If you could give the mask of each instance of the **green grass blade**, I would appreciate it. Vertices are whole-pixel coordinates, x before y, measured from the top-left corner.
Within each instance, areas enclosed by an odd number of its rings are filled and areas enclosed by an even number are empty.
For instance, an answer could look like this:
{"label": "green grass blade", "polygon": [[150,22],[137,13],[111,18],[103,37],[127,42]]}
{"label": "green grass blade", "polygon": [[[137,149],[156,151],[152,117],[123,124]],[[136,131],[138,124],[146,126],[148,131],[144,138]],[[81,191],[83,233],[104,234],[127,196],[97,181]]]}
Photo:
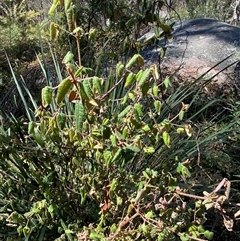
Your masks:
{"label": "green grass blade", "polygon": [[16,77],[11,64],[9,59],[7,55],[7,53],[5,53],[11,72],[12,75],[16,86],[19,94],[22,101],[23,102],[27,117],[30,120],[28,121],[33,121],[33,116],[30,111],[30,109],[24,96],[23,93],[22,89],[19,82]]}

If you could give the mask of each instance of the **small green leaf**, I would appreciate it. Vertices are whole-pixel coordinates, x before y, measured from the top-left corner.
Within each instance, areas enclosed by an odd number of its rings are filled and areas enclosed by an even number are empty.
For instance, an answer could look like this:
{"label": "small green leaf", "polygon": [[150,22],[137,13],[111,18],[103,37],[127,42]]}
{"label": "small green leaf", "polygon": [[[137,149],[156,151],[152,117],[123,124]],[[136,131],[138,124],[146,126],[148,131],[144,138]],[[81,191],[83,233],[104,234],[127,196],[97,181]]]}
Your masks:
{"label": "small green leaf", "polygon": [[109,163],[110,162],[112,157],[112,153],[108,150],[107,150],[106,151],[105,150],[103,154],[104,160],[107,162],[105,163]]}
{"label": "small green leaf", "polygon": [[45,143],[40,133],[37,129],[36,127],[34,130],[33,137],[34,139],[37,143],[38,144],[42,147],[44,147]]}
{"label": "small green leaf", "polygon": [[[83,83],[79,83],[80,95],[82,100],[86,100],[89,101],[89,98],[86,92],[85,91],[85,87],[84,89]],[[88,94],[92,95],[89,93],[88,93]]]}
{"label": "small green leaf", "polygon": [[43,88],[41,94],[42,100],[42,104],[44,108],[45,106],[45,108],[49,105],[51,104],[53,96],[53,91],[52,87],[48,86],[47,86]]}
{"label": "small green leaf", "polygon": [[128,95],[125,95],[122,100],[121,103],[123,105],[125,105],[128,99]]}
{"label": "small green leaf", "polygon": [[179,113],[179,120],[183,120],[183,119],[185,112],[186,111],[181,110]]}
{"label": "small green leaf", "polygon": [[154,97],[158,97],[159,93],[159,89],[158,86],[154,85],[152,88],[152,93]]}
{"label": "small green leaf", "polygon": [[23,231],[24,236],[27,237],[28,235],[31,231],[30,227],[29,226],[25,226],[22,231]]}
{"label": "small green leaf", "polygon": [[113,147],[117,146],[117,139],[115,134],[110,136],[111,143]]}
{"label": "small green leaf", "polygon": [[135,153],[141,152],[140,151],[140,149],[138,147],[134,146],[128,146],[123,148],[125,149],[123,150],[126,150],[126,152],[131,151]]}
{"label": "small green leaf", "polygon": [[113,178],[113,179],[110,186],[109,193],[110,198],[113,199],[115,192],[115,191],[117,187],[117,179]]}
{"label": "small green leaf", "polygon": [[181,241],[190,241],[191,240],[187,234],[185,233],[181,233],[180,236]]}
{"label": "small green leaf", "polygon": [[206,230],[204,233],[204,235],[208,240],[212,240],[214,235],[214,233],[210,231]]}
{"label": "small green leaf", "polygon": [[125,126],[122,131],[122,135],[123,139],[126,139],[128,135],[129,131],[129,130],[128,126]]}
{"label": "small green leaf", "polygon": [[151,129],[148,124],[147,124],[143,126],[142,129],[144,132],[149,132]]}
{"label": "small green leaf", "polygon": [[142,106],[143,105],[139,103],[135,103],[134,106],[134,108],[137,112],[139,117],[142,117],[143,115]]}
{"label": "small green leaf", "polygon": [[147,69],[145,70],[144,70],[142,74],[141,74],[139,78],[137,78],[138,84],[140,87],[147,81],[151,73],[151,69]]}
{"label": "small green leaf", "polygon": [[82,206],[85,202],[87,197],[87,194],[85,186],[82,186],[79,191],[80,191],[81,199],[80,205],[81,204]]}
{"label": "small green leaf", "polygon": [[90,80],[88,79],[84,79],[82,83],[82,85],[86,94],[89,99],[93,98],[92,97],[91,89]]}
{"label": "small green leaf", "polygon": [[159,100],[155,100],[154,103],[154,107],[158,115],[159,115],[161,110],[161,106],[162,106],[160,101]]}
{"label": "small green leaf", "polygon": [[22,223],[26,220],[25,219],[21,214],[16,211],[13,211],[9,217],[9,221],[10,220],[14,223]]}
{"label": "small green leaf", "polygon": [[131,72],[127,77],[125,83],[124,88],[125,86],[125,88],[130,86],[134,81],[136,79],[136,75],[135,74]]}
{"label": "small green leaf", "polygon": [[72,33],[74,34],[77,33],[82,34],[80,33],[84,32],[82,28],[80,27],[78,27],[74,29]]}
{"label": "small green leaf", "polygon": [[204,233],[205,232],[205,228],[201,225],[199,225],[198,228],[197,228],[200,233]]}
{"label": "small green leaf", "polygon": [[99,234],[92,229],[91,230],[89,237],[90,240],[97,240],[95,241],[100,240],[98,241],[102,240],[105,240],[102,234]]}
{"label": "small green leaf", "polygon": [[92,27],[89,31],[89,40],[94,40],[96,36],[97,32],[97,29],[93,28]]}
{"label": "small green leaf", "polygon": [[73,53],[69,51],[65,56],[62,62],[65,64],[66,64],[70,63],[73,59],[74,58],[74,54]]}
{"label": "small green leaf", "polygon": [[186,166],[179,162],[178,164],[177,171],[178,173],[185,177],[191,177],[191,174]]}
{"label": "small green leaf", "polygon": [[59,0],[54,0],[52,5],[49,10],[48,14],[51,16],[53,16],[54,13],[56,9],[59,4]]}
{"label": "small green leaf", "polygon": [[122,148],[119,148],[113,157],[112,162],[113,163],[114,163],[120,159],[121,157],[122,159]]}
{"label": "small green leaf", "polygon": [[59,84],[57,92],[56,100],[57,104],[60,104],[61,102],[64,98],[72,85],[72,83],[70,79],[71,78],[67,78],[65,79]]}
{"label": "small green leaf", "polygon": [[190,124],[189,124],[185,126],[185,131],[188,137],[191,137],[193,133],[193,130]]}
{"label": "small green leaf", "polygon": [[166,47],[162,47],[160,50],[160,54],[161,58],[164,58],[165,57],[167,48]]}
{"label": "small green leaf", "polygon": [[144,73],[142,69],[140,70],[139,71],[136,75],[136,79],[138,83],[139,82],[141,78],[141,77],[143,74]]}
{"label": "small green leaf", "polygon": [[163,139],[164,143],[167,147],[170,147],[170,136],[168,132],[164,131],[162,134]]}
{"label": "small green leaf", "polygon": [[130,111],[132,107],[131,105],[128,105],[123,111],[119,113],[118,118],[122,118],[126,116]]}
{"label": "small green leaf", "polygon": [[182,134],[185,133],[185,129],[181,127],[179,127],[178,129],[177,127],[177,132],[178,134]]}
{"label": "small green leaf", "polygon": [[52,41],[56,39],[58,31],[58,30],[54,22],[51,22],[50,25],[50,40],[52,40]]}
{"label": "small green leaf", "polygon": [[116,77],[121,77],[123,74],[124,69],[125,69],[123,64],[121,63],[123,62],[118,62],[116,66]]}
{"label": "small green leaf", "polygon": [[150,154],[154,153],[155,151],[154,147],[144,147],[143,149],[145,153]]}
{"label": "small green leaf", "polygon": [[48,208],[48,212],[51,213],[53,213],[55,209],[55,206],[54,205],[50,205]]}
{"label": "small green leaf", "polygon": [[164,84],[166,88],[173,86],[172,85],[170,81],[170,78],[168,77],[167,76],[164,80]]}
{"label": "small green leaf", "polygon": [[65,13],[71,6],[72,0],[64,0],[64,7]]}
{"label": "small green leaf", "polygon": [[145,216],[147,218],[152,218],[154,215],[153,211],[150,211],[146,213]]}
{"label": "small green leaf", "polygon": [[[156,64],[152,65],[151,64],[151,68],[152,74],[154,78],[154,80],[159,81],[159,77],[158,68]],[[158,92],[158,88],[155,84],[154,88],[155,90],[153,92],[154,97],[157,92]]]}
{"label": "small green leaf", "polygon": [[129,61],[126,66],[127,69],[131,68],[134,64],[138,62],[141,66],[144,65],[144,60],[141,55],[137,54],[135,54]]}
{"label": "small green leaf", "polygon": [[160,26],[164,32],[171,32],[172,31],[172,27],[170,25],[164,24],[160,24]]}
{"label": "small green leaf", "polygon": [[147,179],[151,179],[150,178],[149,174],[145,171],[142,172],[143,176]]}
{"label": "small green leaf", "polygon": [[76,129],[77,131],[81,131],[83,124],[85,116],[85,108],[82,102],[83,101],[80,101],[76,103],[75,106],[75,111],[76,125]]}
{"label": "small green leaf", "polygon": [[129,92],[128,94],[128,98],[132,100],[133,102],[135,98],[135,94],[133,92]]}
{"label": "small green leaf", "polygon": [[101,94],[101,79],[95,76],[94,76],[92,80],[93,85],[93,89],[99,94]]}
{"label": "small green leaf", "polygon": [[123,199],[119,196],[117,196],[117,205],[120,206],[122,205],[123,201]]}
{"label": "small green leaf", "polygon": [[17,229],[17,231],[20,237],[21,233],[22,235],[23,230],[23,226],[21,225],[19,225]]}
{"label": "small green leaf", "polygon": [[140,55],[138,55],[138,63],[142,66],[145,64],[144,61],[143,57]]}
{"label": "small green leaf", "polygon": [[62,219],[60,219],[61,225],[64,230],[64,231],[66,234],[69,241],[73,241],[73,238],[71,234],[73,232],[69,230],[66,225]]}
{"label": "small green leaf", "polygon": [[163,125],[164,127],[167,132],[170,131],[171,127],[172,127],[171,123],[168,119],[164,119],[161,123],[162,127]]}
{"label": "small green leaf", "polygon": [[75,73],[75,76],[76,78],[80,76],[81,75],[84,68],[83,66],[80,66]]}
{"label": "small green leaf", "polygon": [[35,123],[32,121],[30,121],[28,125],[28,133],[29,135],[34,133],[34,131]]}

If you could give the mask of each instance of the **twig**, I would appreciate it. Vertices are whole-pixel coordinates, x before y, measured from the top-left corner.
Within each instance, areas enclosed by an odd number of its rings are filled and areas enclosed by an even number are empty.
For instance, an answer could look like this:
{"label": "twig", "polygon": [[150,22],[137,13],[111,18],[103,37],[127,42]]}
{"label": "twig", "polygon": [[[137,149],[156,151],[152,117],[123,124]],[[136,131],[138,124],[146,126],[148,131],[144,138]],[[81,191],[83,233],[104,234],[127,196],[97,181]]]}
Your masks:
{"label": "twig", "polygon": [[124,75],[111,89],[106,93],[102,96],[101,96],[100,100],[102,100],[112,92],[123,80],[125,76],[125,73]]}

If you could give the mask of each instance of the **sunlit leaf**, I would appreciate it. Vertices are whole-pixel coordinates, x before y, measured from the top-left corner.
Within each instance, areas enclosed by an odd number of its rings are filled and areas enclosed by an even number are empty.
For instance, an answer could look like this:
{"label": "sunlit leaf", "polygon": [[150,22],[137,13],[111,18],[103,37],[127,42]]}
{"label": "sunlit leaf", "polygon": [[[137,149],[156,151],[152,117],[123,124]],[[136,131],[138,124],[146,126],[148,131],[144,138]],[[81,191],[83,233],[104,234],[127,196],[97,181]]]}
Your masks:
{"label": "sunlit leaf", "polygon": [[81,34],[83,31],[84,30],[80,27],[78,27],[73,30],[73,34],[77,33]]}
{"label": "sunlit leaf", "polygon": [[101,94],[101,80],[103,80],[97,77],[95,75],[92,80],[93,85],[93,89],[99,94]]}
{"label": "sunlit leaf", "polygon": [[179,127],[178,129],[177,127],[177,132],[178,134],[182,134],[185,133],[185,129],[183,127]]}
{"label": "sunlit leaf", "polygon": [[137,112],[140,117],[143,116],[142,105],[140,103],[136,103],[135,105],[134,103],[134,108]]}
{"label": "sunlit leaf", "polygon": [[65,56],[62,62],[65,64],[69,63],[73,60],[74,56],[74,54],[72,52],[68,51],[68,52]]}
{"label": "sunlit leaf", "polygon": [[185,131],[187,135],[187,136],[191,137],[193,133],[193,130],[190,124],[189,124],[185,126]]}
{"label": "sunlit leaf", "polygon": [[150,69],[145,69],[147,70],[144,70],[142,74],[141,74],[139,78],[137,78],[138,84],[140,87],[148,80],[150,75],[151,71]]}
{"label": "sunlit leaf", "polygon": [[141,66],[144,65],[144,60],[141,55],[137,54],[135,54],[129,61],[126,66],[127,69],[131,68],[134,64],[139,63]]}
{"label": "sunlit leaf", "polygon": [[130,86],[134,81],[136,76],[135,74],[131,72],[127,77],[125,83],[124,88],[125,86],[125,88]]}
{"label": "sunlit leaf", "polygon": [[162,134],[163,139],[164,143],[167,147],[170,147],[170,136],[168,132],[164,131]]}
{"label": "sunlit leaf", "polygon": [[94,100],[95,99],[90,99],[88,102],[92,105],[98,107],[99,105],[98,101]]}
{"label": "sunlit leaf", "polygon": [[152,218],[154,215],[153,211],[150,211],[146,213],[145,216],[147,218]]}
{"label": "sunlit leaf", "polygon": [[64,98],[71,87],[72,86],[72,82],[71,82],[70,78],[67,78],[65,79],[59,84],[57,92],[56,100],[57,104],[60,104]]}
{"label": "sunlit leaf", "polygon": [[132,107],[131,105],[128,105],[123,111],[119,113],[118,118],[122,118],[126,116],[130,111]]}
{"label": "sunlit leaf", "polygon": [[154,85],[152,88],[152,93],[154,97],[158,97],[159,95],[159,89],[157,85]]}
{"label": "sunlit leaf", "polygon": [[116,66],[116,77],[121,77],[123,74],[123,72],[125,68],[123,64],[121,63],[123,62],[118,62]]}
{"label": "sunlit leaf", "polygon": [[75,73],[75,76],[76,78],[80,76],[82,73],[84,69],[84,67],[82,66],[80,66]]}
{"label": "sunlit leaf", "polygon": [[44,108],[45,106],[45,108],[49,105],[51,104],[53,96],[53,91],[52,87],[48,86],[47,86],[43,88],[41,94],[42,100],[42,104]]}
{"label": "sunlit leaf", "polygon": [[155,151],[154,147],[144,147],[143,149],[145,153],[150,154],[154,153]]}
{"label": "sunlit leaf", "polygon": [[204,235],[208,240],[212,240],[214,236],[214,233],[208,230],[207,229],[204,233]]}
{"label": "sunlit leaf", "polygon": [[178,164],[177,171],[179,173],[183,176],[186,177],[190,177],[191,175],[191,174],[186,166],[179,162]]}
{"label": "sunlit leaf", "polygon": [[185,113],[182,109],[179,113],[179,120],[183,120],[183,118]]}
{"label": "sunlit leaf", "polygon": [[159,100],[155,100],[154,102],[154,106],[157,113],[159,116],[161,109],[161,102]]}

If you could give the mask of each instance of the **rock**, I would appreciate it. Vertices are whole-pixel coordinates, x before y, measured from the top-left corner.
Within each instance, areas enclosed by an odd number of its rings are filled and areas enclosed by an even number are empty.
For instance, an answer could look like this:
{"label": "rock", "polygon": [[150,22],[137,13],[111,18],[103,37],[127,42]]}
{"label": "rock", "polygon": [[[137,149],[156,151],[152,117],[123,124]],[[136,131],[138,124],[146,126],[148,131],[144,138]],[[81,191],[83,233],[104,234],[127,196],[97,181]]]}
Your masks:
{"label": "rock", "polygon": [[[236,27],[214,19],[206,18],[199,18],[197,19],[187,20],[173,26],[173,41],[166,44],[166,55],[161,61],[162,68],[167,70],[170,73],[177,71],[177,76],[183,80],[196,79],[210,69],[213,68],[205,77],[209,77],[219,73],[214,79],[218,84],[233,84],[235,80],[237,81],[239,74],[240,65],[236,66],[237,63],[240,59],[240,28]],[[147,48],[143,53],[143,55],[147,61],[154,62],[158,59],[159,49]],[[165,45],[165,40],[160,40],[159,45],[161,47]],[[229,56],[229,58],[217,66],[215,65]]]}

